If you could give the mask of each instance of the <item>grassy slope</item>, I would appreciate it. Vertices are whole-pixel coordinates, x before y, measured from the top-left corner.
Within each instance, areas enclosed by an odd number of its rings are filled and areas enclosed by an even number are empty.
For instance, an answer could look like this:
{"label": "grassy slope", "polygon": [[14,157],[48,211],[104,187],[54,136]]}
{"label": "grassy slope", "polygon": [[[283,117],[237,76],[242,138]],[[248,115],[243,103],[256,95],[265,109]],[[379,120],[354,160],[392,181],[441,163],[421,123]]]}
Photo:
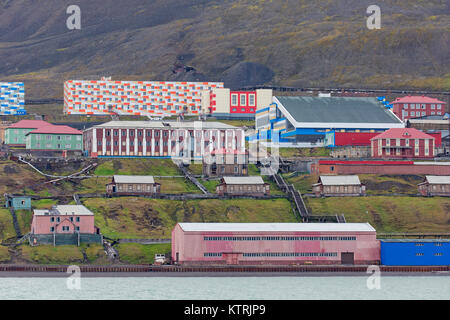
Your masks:
{"label": "grassy slope", "polygon": [[95,171],[95,175],[103,176],[122,175],[144,175],[167,176],[174,176],[181,175],[176,165],[169,159],[116,159],[112,160],[102,160]]}
{"label": "grassy slope", "polygon": [[98,199],[84,199],[84,204],[95,213],[95,222],[105,236],[115,238],[170,238],[172,229],[177,222],[295,222],[289,201],[285,199],[267,200],[246,200],[242,199],[232,200],[198,200],[182,201],[136,198],[128,198]]}
{"label": "grassy slope", "polygon": [[13,226],[13,222],[12,217],[10,213],[7,209],[1,208],[0,209],[0,241],[6,239],[11,238],[16,236],[16,233]]}
{"label": "grassy slope", "polygon": [[368,222],[372,224],[378,232],[448,232],[448,225],[450,209],[450,199],[442,197],[429,198],[415,197],[344,197],[322,198],[306,198],[306,204],[314,214],[327,213],[345,214],[347,222]]}
{"label": "grassy slope", "polygon": [[290,158],[291,157],[329,157],[331,152],[330,148],[319,147],[317,148],[279,148],[279,155],[282,157]]}
{"label": "grassy slope", "polygon": [[9,261],[10,259],[10,255],[7,247],[3,246],[0,245],[0,263],[4,263]]}
{"label": "grassy slope", "polygon": [[125,263],[136,264],[150,264],[154,263],[155,254],[164,254],[169,258],[171,251],[171,244],[157,244],[147,245],[132,243],[123,243],[114,247],[118,250],[120,261]]}

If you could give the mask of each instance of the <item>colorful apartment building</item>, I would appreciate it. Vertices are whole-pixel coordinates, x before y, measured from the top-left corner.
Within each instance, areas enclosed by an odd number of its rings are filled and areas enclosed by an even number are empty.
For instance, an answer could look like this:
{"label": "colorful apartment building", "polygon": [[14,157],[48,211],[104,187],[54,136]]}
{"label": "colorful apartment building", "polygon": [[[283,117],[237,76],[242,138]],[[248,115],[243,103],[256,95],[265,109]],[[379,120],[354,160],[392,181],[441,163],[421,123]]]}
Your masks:
{"label": "colorful apartment building", "polygon": [[39,128],[45,127],[51,125],[51,124],[45,121],[39,120],[22,120],[18,122],[10,125],[5,129],[5,144],[12,146],[19,147],[26,147],[26,135],[30,132]]}
{"label": "colorful apartment building", "polygon": [[433,98],[425,96],[404,96],[406,97],[398,98],[392,102],[393,106],[393,111],[400,119],[405,120],[413,118],[417,118],[421,117],[437,115],[444,115],[446,111],[446,102]]}
{"label": "colorful apartment building", "polygon": [[239,119],[254,119],[256,111],[265,107],[272,102],[272,89],[259,89],[251,91],[236,91],[226,88],[213,88],[212,90],[203,92],[202,106],[203,114],[210,114],[216,118]]}
{"label": "colorful apartment building", "polygon": [[83,133],[80,131],[65,125],[50,125],[33,130],[27,133],[25,138],[27,150],[65,150],[70,151],[74,150],[81,151],[83,147]]}
{"label": "colorful apartment building", "polygon": [[87,156],[94,157],[158,157],[192,159],[201,160],[206,153],[223,148],[234,150],[245,151],[245,134],[243,129],[218,122],[195,121],[191,122],[163,121],[113,121],[92,127],[83,132],[84,149]]}
{"label": "colorful apartment building", "polygon": [[419,130],[412,128],[405,128],[401,129],[397,128],[392,128],[376,136],[371,139],[371,154],[373,158],[406,158],[410,159],[419,158],[434,158],[435,154],[435,147],[436,145],[434,137]]}
{"label": "colorful apartment building", "polygon": [[24,98],[25,94],[24,83],[18,82],[0,82],[0,115],[26,115],[25,104]]}
{"label": "colorful apartment building", "polygon": [[125,81],[97,80],[90,81],[86,80],[67,80],[64,85],[64,114],[105,115],[111,114],[147,116],[163,117],[181,114],[188,115],[197,115],[201,113],[203,92],[208,92],[213,89],[223,87],[223,83],[217,82],[181,82],[159,81]]}
{"label": "colorful apartment building", "polygon": [[292,265],[317,264],[380,264],[380,244],[376,237],[376,230],[369,223],[177,223],[172,232],[172,261],[178,264],[185,265]]}

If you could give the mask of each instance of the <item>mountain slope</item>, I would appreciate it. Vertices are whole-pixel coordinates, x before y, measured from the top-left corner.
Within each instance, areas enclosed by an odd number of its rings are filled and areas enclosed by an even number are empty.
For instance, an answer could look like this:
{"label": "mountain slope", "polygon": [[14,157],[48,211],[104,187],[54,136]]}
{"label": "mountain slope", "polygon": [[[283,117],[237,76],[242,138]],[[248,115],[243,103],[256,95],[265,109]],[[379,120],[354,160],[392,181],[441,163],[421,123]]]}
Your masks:
{"label": "mountain slope", "polygon": [[[348,86],[450,89],[450,31],[450,4],[446,1],[377,0],[382,12],[382,29],[369,31],[366,27],[366,8],[374,1],[368,0],[256,0],[224,0],[220,1],[198,0],[105,0],[101,1],[83,0],[0,0],[0,75],[2,80],[26,81],[27,98],[62,97],[62,80],[78,78],[97,79],[102,76],[111,76],[115,79],[158,80],[206,80],[225,81],[227,86],[240,87],[244,84],[272,84],[292,86]],[[79,4],[82,14],[82,29],[69,31],[66,27],[66,8],[71,4]]]}

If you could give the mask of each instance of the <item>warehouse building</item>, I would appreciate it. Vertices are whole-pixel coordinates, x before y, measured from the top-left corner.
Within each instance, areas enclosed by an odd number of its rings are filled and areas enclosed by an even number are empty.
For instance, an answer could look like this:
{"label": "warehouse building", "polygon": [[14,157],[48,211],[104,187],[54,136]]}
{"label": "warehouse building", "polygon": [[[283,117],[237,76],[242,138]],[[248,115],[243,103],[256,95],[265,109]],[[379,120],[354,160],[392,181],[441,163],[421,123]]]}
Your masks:
{"label": "warehouse building", "polygon": [[318,183],[312,185],[312,191],[317,197],[324,196],[361,196],[365,195],[365,186],[360,181],[358,175],[348,175],[328,176],[324,175],[319,177]]}
{"label": "warehouse building", "polygon": [[238,195],[245,196],[243,195],[254,196],[266,196],[270,195],[270,185],[264,182],[261,176],[254,176],[240,177],[226,176],[221,179],[219,184],[216,188],[216,193],[220,195]]}
{"label": "warehouse building", "polygon": [[83,133],[80,131],[65,125],[48,125],[33,130],[25,134],[26,150],[42,150],[53,151],[55,150],[60,151],[64,150],[69,151],[81,151],[83,147]]}
{"label": "warehouse building", "polygon": [[44,209],[34,210],[31,225],[30,245],[48,244],[59,245],[79,245],[82,243],[102,243],[102,237],[99,230],[95,225],[93,212],[81,205],[57,205],[49,209]]}
{"label": "warehouse building", "polygon": [[398,98],[392,102],[393,106],[393,111],[400,119],[404,121],[409,119],[430,116],[437,116],[444,115],[446,111],[446,103],[437,99],[429,97],[423,96],[407,96]]}
{"label": "warehouse building", "polygon": [[160,184],[155,182],[153,176],[136,176],[114,175],[111,183],[107,184],[106,190],[108,195],[149,195],[156,194],[160,193]]}
{"label": "warehouse building", "polygon": [[181,159],[194,159],[201,160],[206,152],[210,152],[223,148],[245,152],[245,134],[243,129],[217,122],[205,122],[197,121],[193,122],[159,121],[112,121],[92,127],[83,132],[84,149],[87,156],[94,157],[159,157]]}
{"label": "warehouse building", "polygon": [[255,116],[256,134],[250,137],[249,140],[268,141],[277,142],[280,146],[291,147],[312,147],[325,146],[326,133],[337,132],[366,132],[370,133],[381,132],[391,128],[404,128],[404,123],[387,108],[375,98],[345,97],[334,97],[274,96],[272,105],[257,111]]}
{"label": "warehouse building", "polygon": [[386,240],[381,240],[381,264],[389,266],[389,265],[416,266],[427,266],[434,265],[439,266],[450,265],[450,239],[388,239]]}
{"label": "warehouse building", "polygon": [[0,115],[26,115],[25,104],[25,94],[24,83],[18,82],[0,82]]}
{"label": "warehouse building", "polygon": [[399,159],[403,158],[412,159],[416,158],[423,159],[429,159],[434,158],[435,154],[436,141],[435,137],[413,128],[392,128],[376,136],[371,139],[371,154],[373,158]]}
{"label": "warehouse building", "polygon": [[85,80],[70,80],[65,82],[64,87],[64,114],[70,114],[93,115],[106,115],[110,114],[148,116],[164,117],[182,114],[187,115],[199,115],[202,110],[202,100],[203,92],[223,87],[223,83],[217,82],[181,82],[159,81],[127,81],[95,80],[91,81]]}
{"label": "warehouse building", "polygon": [[172,232],[172,260],[176,263],[184,265],[292,265],[315,264],[380,264],[380,245],[376,237],[376,230],[369,223],[177,223]]}
{"label": "warehouse building", "polygon": [[419,192],[424,196],[450,196],[450,176],[435,176],[427,175],[424,182],[419,184],[418,187]]}

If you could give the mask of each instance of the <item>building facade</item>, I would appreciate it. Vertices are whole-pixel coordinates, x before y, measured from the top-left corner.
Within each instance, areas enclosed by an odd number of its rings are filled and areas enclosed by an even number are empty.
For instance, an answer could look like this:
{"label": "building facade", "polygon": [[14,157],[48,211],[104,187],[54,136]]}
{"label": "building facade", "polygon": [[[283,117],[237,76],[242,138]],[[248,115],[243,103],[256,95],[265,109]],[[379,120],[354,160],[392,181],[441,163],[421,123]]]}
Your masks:
{"label": "building facade", "polygon": [[183,159],[196,159],[201,160],[206,153],[223,148],[245,152],[245,134],[243,129],[217,122],[199,122],[129,121],[113,121],[92,127],[83,132],[84,150],[89,157],[161,157]]}
{"label": "building facade", "polygon": [[421,266],[433,265],[440,266],[450,265],[450,239],[391,239],[387,240],[381,240],[381,265]]}
{"label": "building facade", "polygon": [[450,196],[450,176],[435,176],[427,175],[424,182],[418,185],[418,189],[420,193],[424,196]]}
{"label": "building facade", "polygon": [[178,223],[172,231],[172,261],[182,265],[292,265],[315,264],[380,264],[380,245],[376,237],[376,230],[367,223]]}
{"label": "building facade", "polygon": [[249,138],[250,141],[270,141],[284,147],[316,147],[325,146],[325,139],[327,134],[335,132],[368,133],[379,133],[391,128],[402,128],[406,125],[393,113],[375,98],[343,97],[324,97],[288,96],[274,96],[271,105],[257,111],[255,117],[256,133]]}
{"label": "building facade", "polygon": [[27,196],[13,195],[5,194],[5,207],[7,208],[11,207],[15,210],[30,210],[31,208],[31,197]]}
{"label": "building facade", "polygon": [[64,114],[101,115],[115,114],[122,115],[153,116],[162,117],[183,114],[199,115],[202,110],[202,96],[204,91],[209,91],[215,88],[219,88],[223,87],[223,83],[217,82],[180,82],[158,81],[125,81],[97,80],[90,81],[86,80],[70,80],[65,82],[64,87]]}
{"label": "building facade", "polygon": [[203,158],[202,171],[203,176],[208,177],[238,176],[244,176],[248,175],[248,153],[237,150],[233,150],[219,149],[206,154]]}
{"label": "building facade", "polygon": [[25,104],[25,92],[24,83],[18,82],[10,82],[12,83],[4,82],[0,82],[0,115],[26,115]]}
{"label": "building facade", "polygon": [[425,116],[444,115],[446,111],[446,103],[437,99],[429,97],[423,96],[407,96],[400,98],[398,98],[392,102],[393,106],[393,111],[400,119],[405,120],[415,118],[423,117]]}
{"label": "building facade", "polygon": [[44,127],[51,125],[51,124],[45,121],[39,120],[22,120],[18,122],[10,125],[5,129],[5,144],[12,146],[21,147],[26,147],[26,134],[36,129]]}
{"label": "building facade", "polygon": [[336,176],[320,176],[318,182],[318,183],[312,185],[312,191],[317,197],[326,196],[363,196],[366,192],[365,185],[361,183],[358,176],[354,175],[340,175]]}
{"label": "building facade", "polygon": [[216,193],[220,195],[232,195],[265,196],[270,196],[270,188],[269,184],[265,183],[261,177],[261,176],[234,177],[227,176],[221,178],[219,185],[217,185],[216,189]]}
{"label": "building facade", "polygon": [[421,158],[421,159],[428,158],[434,158],[435,154],[435,138],[432,136],[413,128],[406,128],[400,129],[394,128],[380,134],[371,139],[371,154],[373,158],[404,158],[408,159]]}
{"label": "building facade", "polygon": [[114,175],[111,183],[107,184],[106,191],[108,195],[149,195],[156,194],[160,193],[160,184],[155,182],[153,176],[132,176]]}
{"label": "building facade", "polygon": [[83,147],[83,133],[80,131],[70,127],[62,125],[51,125],[43,127],[28,132],[25,136],[26,148],[28,150],[55,150],[60,151],[64,150],[71,151],[81,151]]}

